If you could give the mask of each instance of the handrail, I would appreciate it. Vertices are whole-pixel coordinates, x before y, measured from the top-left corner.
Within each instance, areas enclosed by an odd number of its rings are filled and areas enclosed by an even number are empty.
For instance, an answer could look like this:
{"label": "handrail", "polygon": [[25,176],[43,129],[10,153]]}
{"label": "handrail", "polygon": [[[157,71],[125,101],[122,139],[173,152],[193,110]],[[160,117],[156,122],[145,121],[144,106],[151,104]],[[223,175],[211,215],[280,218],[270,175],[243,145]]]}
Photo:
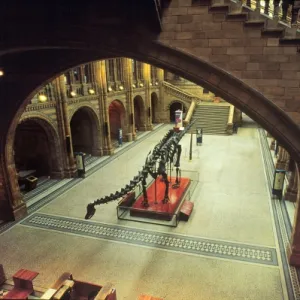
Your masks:
{"label": "handrail", "polygon": [[179,97],[188,102],[192,103],[192,102],[195,98],[198,102],[199,101],[203,100],[199,97],[181,89],[177,87],[172,84],[165,81],[163,81],[163,85],[165,89],[165,92],[168,93],[168,92],[173,95]]}
{"label": "handrail", "polygon": [[232,105],[230,105],[229,113],[228,118],[227,124],[232,124],[233,122],[234,112],[234,108],[236,108]]}
{"label": "handrail", "polygon": [[189,108],[185,118],[183,122],[185,127],[187,125],[190,123],[190,122],[196,106],[196,100],[194,100],[196,99],[192,100],[192,102]]}
{"label": "handrail", "polygon": [[243,0],[233,1],[231,2],[241,3],[243,7],[249,8],[257,12],[261,15],[271,19],[280,21],[284,23],[288,26],[296,27],[300,25],[298,16],[298,12],[300,8],[300,6],[296,4],[296,1],[293,1],[293,5],[289,4],[287,0],[282,0],[284,1],[279,2],[272,0],[268,1],[254,0]]}

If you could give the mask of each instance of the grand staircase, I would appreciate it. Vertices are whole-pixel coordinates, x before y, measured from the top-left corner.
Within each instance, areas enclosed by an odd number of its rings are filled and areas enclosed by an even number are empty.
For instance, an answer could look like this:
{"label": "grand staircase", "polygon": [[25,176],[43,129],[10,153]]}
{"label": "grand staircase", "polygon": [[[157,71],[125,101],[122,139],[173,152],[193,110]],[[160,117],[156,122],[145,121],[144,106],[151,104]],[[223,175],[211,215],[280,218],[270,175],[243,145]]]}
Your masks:
{"label": "grand staircase", "polygon": [[192,130],[194,130],[199,127],[203,129],[203,135],[227,135],[227,126],[229,114],[230,106],[228,105],[212,105],[198,104],[195,109],[192,120],[196,120]]}

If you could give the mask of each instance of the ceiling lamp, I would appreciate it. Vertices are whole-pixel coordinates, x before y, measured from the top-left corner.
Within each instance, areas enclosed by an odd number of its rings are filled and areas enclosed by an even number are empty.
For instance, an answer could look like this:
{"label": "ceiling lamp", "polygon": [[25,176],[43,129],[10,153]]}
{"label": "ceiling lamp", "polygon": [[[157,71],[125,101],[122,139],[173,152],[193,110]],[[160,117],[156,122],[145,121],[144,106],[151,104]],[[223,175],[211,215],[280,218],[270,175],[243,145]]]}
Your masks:
{"label": "ceiling lamp", "polygon": [[143,83],[140,83],[139,86],[142,87],[144,86]]}
{"label": "ceiling lamp", "polygon": [[89,94],[93,95],[94,93],[95,95],[95,90],[91,88],[88,90]]}
{"label": "ceiling lamp", "polygon": [[0,69],[0,76],[4,76],[4,71]]}
{"label": "ceiling lamp", "polygon": [[77,95],[75,91],[71,91],[70,94],[73,98],[74,97]]}
{"label": "ceiling lamp", "polygon": [[123,90],[124,88],[121,84],[119,87],[120,90]]}
{"label": "ceiling lamp", "polygon": [[47,96],[43,94],[41,94],[38,96],[38,100],[41,102],[46,102],[47,100]]}
{"label": "ceiling lamp", "polygon": [[110,92],[112,91],[112,87],[109,86],[108,89],[109,93]]}

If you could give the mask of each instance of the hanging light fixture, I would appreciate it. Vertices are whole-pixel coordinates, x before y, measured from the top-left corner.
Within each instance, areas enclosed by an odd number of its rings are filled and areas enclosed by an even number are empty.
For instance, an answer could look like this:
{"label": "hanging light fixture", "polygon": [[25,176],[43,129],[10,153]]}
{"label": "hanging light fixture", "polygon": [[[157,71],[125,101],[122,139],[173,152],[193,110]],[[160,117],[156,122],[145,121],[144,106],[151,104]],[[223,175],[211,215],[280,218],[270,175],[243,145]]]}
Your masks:
{"label": "hanging light fixture", "polygon": [[4,76],[4,72],[1,68],[0,71],[0,76]]}
{"label": "hanging light fixture", "polygon": [[38,96],[38,100],[41,102],[46,102],[47,100],[47,96],[43,94],[41,94]]}
{"label": "hanging light fixture", "polygon": [[73,98],[74,97],[77,95],[75,91],[71,91],[70,94]]}
{"label": "hanging light fixture", "polygon": [[121,84],[119,87],[120,90],[123,90],[124,88]]}
{"label": "hanging light fixture", "polygon": [[155,83],[156,87],[158,84],[157,80]]}
{"label": "hanging light fixture", "polygon": [[112,87],[110,85],[108,88],[109,93],[110,92],[112,91]]}
{"label": "hanging light fixture", "polygon": [[89,94],[93,95],[94,93],[95,95],[95,90],[91,88],[88,90]]}
{"label": "hanging light fixture", "polygon": [[131,86],[134,88],[136,88],[136,85],[134,84]]}
{"label": "hanging light fixture", "polygon": [[144,86],[143,83],[140,83],[139,86],[142,87]]}

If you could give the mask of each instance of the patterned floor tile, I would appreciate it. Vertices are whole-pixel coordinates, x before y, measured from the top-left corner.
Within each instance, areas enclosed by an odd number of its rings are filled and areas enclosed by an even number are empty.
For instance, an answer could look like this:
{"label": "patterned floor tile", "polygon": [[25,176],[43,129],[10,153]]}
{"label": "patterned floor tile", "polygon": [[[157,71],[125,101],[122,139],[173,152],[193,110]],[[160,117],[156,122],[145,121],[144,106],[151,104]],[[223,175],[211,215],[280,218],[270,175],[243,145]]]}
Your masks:
{"label": "patterned floor tile", "polygon": [[144,246],[167,249],[167,250],[176,251],[199,255],[210,256],[228,259],[277,266],[277,254],[274,248],[251,246],[235,243],[227,242],[223,242],[193,237],[186,237],[181,235],[157,232],[106,224],[74,219],[70,218],[45,214],[36,213],[20,223],[23,225],[47,229],[89,237],[98,238]]}

